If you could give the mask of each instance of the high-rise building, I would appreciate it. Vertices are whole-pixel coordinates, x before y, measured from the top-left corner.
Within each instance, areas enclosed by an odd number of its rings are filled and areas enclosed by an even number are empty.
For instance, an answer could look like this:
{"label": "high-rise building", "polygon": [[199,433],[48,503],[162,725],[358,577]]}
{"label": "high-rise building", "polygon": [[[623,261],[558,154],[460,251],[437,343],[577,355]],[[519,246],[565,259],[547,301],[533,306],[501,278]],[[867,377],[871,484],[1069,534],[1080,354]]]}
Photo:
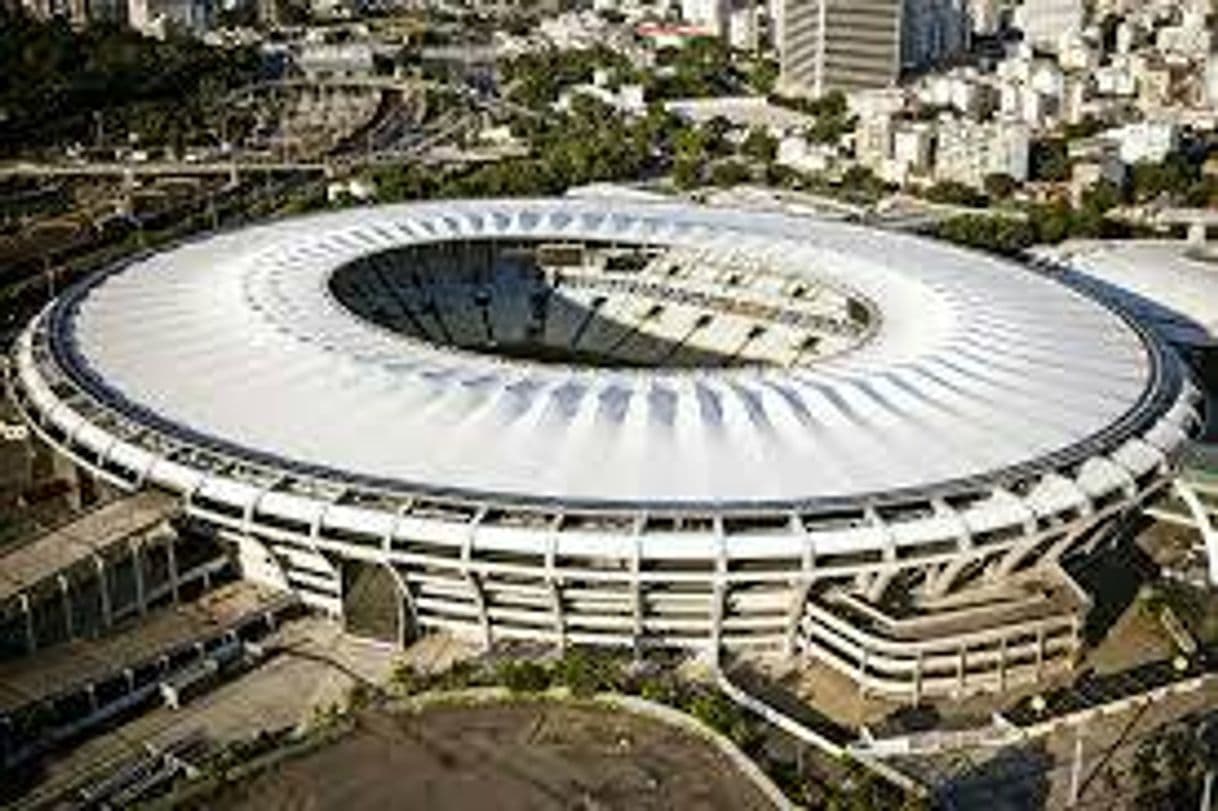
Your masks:
{"label": "high-rise building", "polygon": [[894,83],[900,71],[901,12],[902,0],[786,0],[784,34],[781,52],[783,85],[796,92],[818,96],[835,89],[847,90],[881,87]]}
{"label": "high-rise building", "polygon": [[902,68],[916,70],[925,68],[955,56],[967,48],[971,33],[970,12],[967,0],[905,0],[902,13],[901,54]]}
{"label": "high-rise building", "polygon": [[785,0],[781,41],[782,87],[785,92],[818,96],[835,89],[847,91],[887,87],[895,83],[903,68],[922,68],[956,54],[968,43],[967,14],[963,0]]}

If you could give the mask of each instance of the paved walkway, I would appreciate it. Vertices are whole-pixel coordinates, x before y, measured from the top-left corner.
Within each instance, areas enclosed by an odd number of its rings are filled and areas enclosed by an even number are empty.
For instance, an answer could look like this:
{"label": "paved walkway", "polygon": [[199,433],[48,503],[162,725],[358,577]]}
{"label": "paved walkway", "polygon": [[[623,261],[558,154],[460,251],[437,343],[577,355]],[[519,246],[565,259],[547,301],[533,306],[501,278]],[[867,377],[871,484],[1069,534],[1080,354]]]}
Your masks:
{"label": "paved walkway", "polygon": [[142,751],[143,744],[165,745],[199,730],[216,742],[248,738],[263,730],[284,728],[308,722],[317,710],[344,703],[352,686],[361,681],[385,683],[399,657],[416,657],[437,663],[458,655],[466,648],[445,635],[430,635],[404,653],[383,644],[363,641],[347,636],[335,621],[318,617],[307,617],[287,623],[265,641],[269,659],[252,671],[190,701],[181,710],[155,709],[103,735],[89,739],[46,765],[45,780],[15,808],[44,808],[58,794]]}

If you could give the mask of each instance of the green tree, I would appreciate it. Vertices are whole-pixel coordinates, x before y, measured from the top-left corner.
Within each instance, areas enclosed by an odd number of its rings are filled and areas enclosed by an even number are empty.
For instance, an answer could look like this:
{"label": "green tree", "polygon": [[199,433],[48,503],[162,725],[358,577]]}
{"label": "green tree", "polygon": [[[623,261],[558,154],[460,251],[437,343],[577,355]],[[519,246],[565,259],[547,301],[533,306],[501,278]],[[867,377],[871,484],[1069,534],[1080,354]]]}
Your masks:
{"label": "green tree", "polygon": [[947,180],[938,182],[926,189],[924,196],[931,201],[948,204],[980,208],[985,207],[988,203],[986,196],[970,186],[956,181]]}
{"label": "green tree", "polygon": [[1131,180],[1134,200],[1139,203],[1145,203],[1162,196],[1174,201],[1183,200],[1199,177],[1199,169],[1182,153],[1173,153],[1161,162],[1140,162],[1134,165]]}
{"label": "green tree", "polygon": [[714,185],[722,187],[729,187],[751,181],[752,175],[747,165],[735,160],[726,160],[715,164],[711,171],[711,181]]}
{"label": "green tree", "polygon": [[996,201],[1007,200],[1018,190],[1019,184],[1011,175],[1003,173],[993,173],[986,176],[984,180],[984,187],[986,195],[992,200]]}
{"label": "green tree", "polygon": [[555,673],[558,682],[568,688],[576,696],[587,697],[603,691],[617,690],[622,680],[619,664],[611,655],[590,649],[580,648],[572,648],[567,650],[556,666]]}
{"label": "green tree", "polygon": [[511,691],[517,693],[541,692],[549,688],[551,681],[551,673],[547,668],[535,662],[527,660],[519,661],[509,660],[499,664],[498,675],[499,681]]}
{"label": "green tree", "polygon": [[1070,173],[1070,163],[1067,144],[1066,140],[1061,138],[1048,138],[1032,142],[1029,159],[1031,179],[1041,181],[1061,182],[1069,179]]}
{"label": "green tree", "polygon": [[765,58],[757,60],[749,74],[749,82],[755,92],[762,95],[768,95],[772,93],[780,72],[779,65],[776,60]]}
{"label": "green tree", "polygon": [[0,150],[41,147],[69,140],[92,141],[99,123],[110,136],[134,131],[150,142],[180,145],[205,135],[227,89],[253,81],[260,73],[261,59],[254,48],[225,49],[208,46],[196,40],[172,35],[164,41],[146,38],[131,30],[98,23],[76,32],[61,17],[48,21],[33,20],[22,13],[0,8]]}
{"label": "green tree", "polygon": [[773,161],[776,155],[778,145],[777,140],[761,127],[754,127],[749,131],[740,148],[741,154],[757,162],[767,164]]}

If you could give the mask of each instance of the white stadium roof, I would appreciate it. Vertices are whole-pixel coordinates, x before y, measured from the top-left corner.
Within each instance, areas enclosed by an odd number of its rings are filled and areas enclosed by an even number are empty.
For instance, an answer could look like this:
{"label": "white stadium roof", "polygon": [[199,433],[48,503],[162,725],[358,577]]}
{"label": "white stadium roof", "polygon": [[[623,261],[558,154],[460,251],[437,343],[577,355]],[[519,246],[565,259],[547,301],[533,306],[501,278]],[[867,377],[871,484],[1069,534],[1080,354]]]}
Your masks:
{"label": "white stadium roof", "polygon": [[[60,299],[53,329],[87,388],[141,423],[242,456],[409,488],[540,502],[708,506],[852,499],[978,480],[993,486],[1014,468],[1080,462],[1149,429],[1133,421],[1160,416],[1147,406],[1161,371],[1151,345],[1121,317],[1066,286],[1002,261],[913,237],[806,219],[632,201],[514,200],[417,204],[323,214],[210,237],[134,262]],[[870,301],[881,315],[876,331],[862,346],[804,367],[615,370],[510,360],[432,346],[371,324],[343,308],[326,283],[334,269],[360,256],[413,242],[492,237],[637,241],[721,251],[846,288]]]}
{"label": "white stadium roof", "polygon": [[1190,346],[1218,346],[1218,256],[1204,253],[1206,249],[1180,241],[1156,240],[1152,241],[1073,241],[1041,252],[1067,263],[1072,270],[1071,280],[1117,302],[1172,342]]}

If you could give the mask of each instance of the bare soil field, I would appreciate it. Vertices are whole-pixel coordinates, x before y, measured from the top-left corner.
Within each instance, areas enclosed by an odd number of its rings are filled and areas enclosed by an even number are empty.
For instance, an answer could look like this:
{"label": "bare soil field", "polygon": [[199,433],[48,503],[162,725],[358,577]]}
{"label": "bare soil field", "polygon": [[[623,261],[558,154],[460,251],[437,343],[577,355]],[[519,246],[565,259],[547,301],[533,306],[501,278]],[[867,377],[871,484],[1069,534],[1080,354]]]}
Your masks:
{"label": "bare soil field", "polygon": [[281,763],[243,784],[228,787],[204,801],[209,809],[264,811],[294,809],[358,811],[365,809],[395,808],[440,811],[491,808],[500,811],[519,809],[692,809],[758,811],[771,808],[765,797],[712,746],[662,723],[591,706],[539,702],[471,707],[436,707],[412,715],[365,714],[355,731],[323,749]]}

